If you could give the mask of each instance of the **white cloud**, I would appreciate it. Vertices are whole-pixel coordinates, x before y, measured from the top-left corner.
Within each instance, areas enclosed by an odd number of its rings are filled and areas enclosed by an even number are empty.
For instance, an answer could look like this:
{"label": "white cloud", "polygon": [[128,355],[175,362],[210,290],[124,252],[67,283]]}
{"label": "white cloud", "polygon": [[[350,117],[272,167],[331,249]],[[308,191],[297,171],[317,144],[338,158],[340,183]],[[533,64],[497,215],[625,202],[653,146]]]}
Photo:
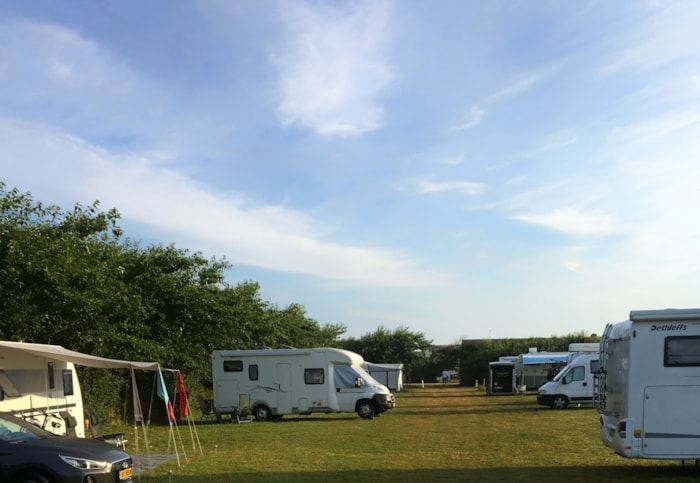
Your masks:
{"label": "white cloud", "polygon": [[469,112],[465,120],[455,125],[450,128],[451,131],[460,131],[468,129],[477,126],[481,121],[485,113],[485,111],[477,107],[472,107]]}
{"label": "white cloud", "polygon": [[428,194],[446,192],[459,192],[468,196],[475,196],[481,194],[487,189],[487,185],[477,182],[455,181],[435,181],[425,178],[418,178],[411,180],[412,189],[420,194]]}
{"label": "white cloud", "polygon": [[25,191],[24,186],[32,186],[32,192],[37,199],[47,203],[90,203],[98,198],[104,208],[117,207],[125,221],[143,224],[158,233],[158,240],[171,240],[178,245],[218,256],[226,256],[232,263],[252,265],[272,270],[286,271],[354,284],[369,286],[408,287],[435,286],[446,282],[446,275],[419,267],[418,263],[399,251],[339,243],[321,238],[318,232],[323,223],[297,210],[256,202],[239,193],[215,193],[168,167],[141,156],[116,155],[49,127],[0,118],[0,166],[3,178],[9,186]]}
{"label": "white cloud", "polygon": [[513,217],[515,219],[527,223],[533,224],[564,233],[576,236],[581,236],[585,237],[609,235],[617,230],[614,218],[609,214],[597,212],[587,212],[575,207],[565,207],[542,213],[530,213],[520,214]]}
{"label": "white cloud", "polygon": [[489,96],[486,100],[488,102],[493,102],[519,95],[527,91],[550,78],[558,69],[558,67],[546,67],[536,71],[530,72],[522,75],[516,79],[509,85]]}
{"label": "white cloud", "polygon": [[442,163],[450,165],[455,166],[461,165],[464,161],[466,156],[462,155],[457,155],[447,158],[443,159]]}
{"label": "white cloud", "polygon": [[607,57],[612,59],[599,68],[599,73],[604,76],[611,76],[632,69],[646,69],[690,58],[696,58],[700,47],[700,38],[697,34],[697,26],[700,21],[700,5],[696,2],[690,1],[680,2],[660,2],[656,5],[651,5],[649,9],[645,12],[644,21],[638,23],[635,28],[623,32],[619,41],[620,47],[611,49],[613,53]]}
{"label": "white cloud", "polygon": [[345,8],[330,4],[311,4],[299,1],[282,3],[281,17],[287,28],[288,37],[285,46],[272,61],[279,70],[279,82],[282,98],[276,111],[283,125],[298,125],[310,128],[324,135],[352,136],[380,128],[384,122],[384,113],[378,99],[392,80],[393,74],[386,57],[390,11],[389,2],[352,2]]}

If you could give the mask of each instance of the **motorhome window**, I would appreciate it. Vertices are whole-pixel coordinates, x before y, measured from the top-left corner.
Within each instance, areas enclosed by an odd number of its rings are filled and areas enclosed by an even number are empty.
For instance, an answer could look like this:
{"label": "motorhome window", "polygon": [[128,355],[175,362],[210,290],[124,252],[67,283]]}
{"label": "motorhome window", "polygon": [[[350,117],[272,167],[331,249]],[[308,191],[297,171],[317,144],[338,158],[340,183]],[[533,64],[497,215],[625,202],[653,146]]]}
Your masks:
{"label": "motorhome window", "polygon": [[249,367],[249,372],[248,370],[249,376],[249,380],[253,381],[257,381],[259,377],[258,372],[258,365],[256,364],[251,364]]}
{"label": "motorhome window", "polygon": [[55,379],[54,366],[53,362],[48,362],[48,385],[49,389],[55,389]]}
{"label": "motorhome window", "polygon": [[324,384],[324,370],[321,368],[305,369],[304,376],[305,384]]}
{"label": "motorhome window", "polygon": [[223,372],[243,372],[243,360],[224,360],[223,363]]}
{"label": "motorhome window", "polygon": [[71,370],[62,370],[62,374],[64,393],[65,396],[69,396],[74,395],[73,379]]}
{"label": "motorhome window", "polygon": [[577,381],[584,380],[585,376],[585,370],[584,366],[575,366],[570,370],[564,378],[563,383],[566,384]]}
{"label": "motorhome window", "polygon": [[664,367],[700,366],[700,336],[678,336],[674,337],[665,337],[664,360]]}

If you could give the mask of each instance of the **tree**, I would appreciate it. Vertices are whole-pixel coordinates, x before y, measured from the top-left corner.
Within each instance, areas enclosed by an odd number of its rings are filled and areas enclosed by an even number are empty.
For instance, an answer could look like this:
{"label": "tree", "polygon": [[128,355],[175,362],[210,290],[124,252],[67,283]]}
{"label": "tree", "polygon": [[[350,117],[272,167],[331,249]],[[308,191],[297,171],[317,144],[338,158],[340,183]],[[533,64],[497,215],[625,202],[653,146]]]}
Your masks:
{"label": "tree", "polygon": [[[250,348],[259,345],[280,344],[310,346],[332,344],[346,329],[340,324],[322,325],[306,316],[303,305],[293,303],[282,309],[261,299],[257,282],[243,282],[234,287],[225,282],[225,271],[232,267],[225,259],[206,259],[202,254],[173,246],[152,245],[144,248],[124,236],[117,223],[120,217],[115,208],[102,213],[97,201],[86,207],[79,205],[68,211],[34,201],[29,193],[21,193],[16,189],[8,190],[0,183],[0,339],[57,344],[73,350],[110,358],[157,361],[167,367],[179,368],[193,385],[211,383],[211,352],[216,349]],[[112,405],[121,400],[113,383],[115,376],[85,369],[81,374],[84,392],[93,404]]]}
{"label": "tree", "polygon": [[381,326],[375,332],[367,334],[357,339],[351,338],[340,341],[341,347],[359,354],[367,361],[375,363],[403,363],[406,376],[410,381],[411,370],[424,359],[424,354],[430,347],[432,341],[428,340],[423,333],[418,332],[414,333],[404,326],[399,327],[392,332]]}

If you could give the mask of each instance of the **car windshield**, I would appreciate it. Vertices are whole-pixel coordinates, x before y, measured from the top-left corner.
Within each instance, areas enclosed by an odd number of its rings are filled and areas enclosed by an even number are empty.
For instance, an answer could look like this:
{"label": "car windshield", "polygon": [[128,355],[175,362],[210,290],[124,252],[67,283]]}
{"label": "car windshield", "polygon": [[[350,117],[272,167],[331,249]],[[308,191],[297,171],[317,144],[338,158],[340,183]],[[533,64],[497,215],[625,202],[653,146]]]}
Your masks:
{"label": "car windshield", "polygon": [[0,413],[0,441],[15,441],[44,438],[51,435],[51,434],[22,419],[13,416],[5,413]]}

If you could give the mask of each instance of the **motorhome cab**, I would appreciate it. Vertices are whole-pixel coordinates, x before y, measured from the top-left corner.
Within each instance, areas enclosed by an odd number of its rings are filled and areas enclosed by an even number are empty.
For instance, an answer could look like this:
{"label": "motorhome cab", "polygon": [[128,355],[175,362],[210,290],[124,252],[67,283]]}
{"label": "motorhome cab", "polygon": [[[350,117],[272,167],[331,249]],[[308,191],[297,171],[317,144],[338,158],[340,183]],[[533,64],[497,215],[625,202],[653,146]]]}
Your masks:
{"label": "motorhome cab", "polygon": [[700,419],[695,416],[700,394],[700,309],[669,309],[659,310],[631,311],[629,320],[607,326],[602,337],[600,358],[601,370],[596,379],[594,399],[601,420],[600,435],[602,442],[621,456],[631,458],[672,459],[700,459]]}
{"label": "motorhome cab", "polygon": [[564,409],[570,404],[589,404],[593,403],[594,374],[599,370],[599,354],[583,353],[574,357],[570,363],[557,373],[553,380],[546,383],[538,389],[537,404],[550,406],[555,409]]}
{"label": "motorhome cab", "polygon": [[349,351],[332,348],[315,348],[311,349],[270,349],[214,351],[212,355],[212,374],[214,386],[214,408],[217,414],[232,414],[239,410],[240,400],[248,401],[253,415],[258,421],[291,414],[334,413],[339,412],[356,412],[360,417],[369,419],[394,407],[396,399],[387,387],[379,383],[362,368],[364,361],[360,355]]}

